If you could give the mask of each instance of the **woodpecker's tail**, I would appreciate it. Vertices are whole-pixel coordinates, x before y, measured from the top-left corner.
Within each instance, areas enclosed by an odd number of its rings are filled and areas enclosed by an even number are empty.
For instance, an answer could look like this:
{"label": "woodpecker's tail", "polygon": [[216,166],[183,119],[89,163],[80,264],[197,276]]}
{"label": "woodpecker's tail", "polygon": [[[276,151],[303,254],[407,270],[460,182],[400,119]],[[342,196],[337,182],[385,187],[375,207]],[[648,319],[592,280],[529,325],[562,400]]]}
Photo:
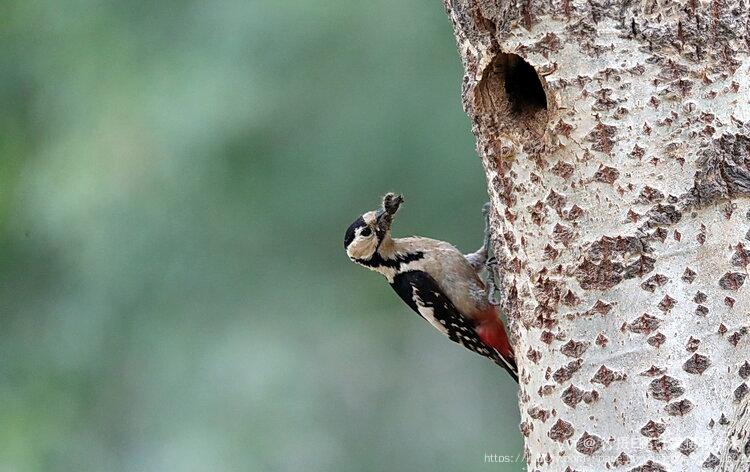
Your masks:
{"label": "woodpecker's tail", "polygon": [[518,371],[516,363],[514,358],[510,356],[505,356],[496,350],[495,351],[495,356],[493,356],[493,361],[498,365],[502,367],[506,370],[516,383],[519,383],[518,376]]}
{"label": "woodpecker's tail", "polygon": [[511,345],[503,325],[493,307],[490,315],[489,320],[477,326],[477,333],[484,344],[492,349],[493,355],[487,357],[491,357],[495,363],[507,370],[513,379],[518,383],[518,372]]}

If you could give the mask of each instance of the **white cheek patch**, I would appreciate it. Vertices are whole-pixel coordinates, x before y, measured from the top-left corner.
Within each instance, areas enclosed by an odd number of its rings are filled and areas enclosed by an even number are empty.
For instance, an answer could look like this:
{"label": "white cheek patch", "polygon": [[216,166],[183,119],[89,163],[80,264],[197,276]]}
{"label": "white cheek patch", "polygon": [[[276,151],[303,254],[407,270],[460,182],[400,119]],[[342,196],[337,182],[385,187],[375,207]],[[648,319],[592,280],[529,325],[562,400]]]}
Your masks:
{"label": "white cheek patch", "polygon": [[377,244],[375,237],[364,237],[360,235],[361,229],[358,229],[354,239],[347,249],[347,253],[351,259],[369,259],[375,251]]}

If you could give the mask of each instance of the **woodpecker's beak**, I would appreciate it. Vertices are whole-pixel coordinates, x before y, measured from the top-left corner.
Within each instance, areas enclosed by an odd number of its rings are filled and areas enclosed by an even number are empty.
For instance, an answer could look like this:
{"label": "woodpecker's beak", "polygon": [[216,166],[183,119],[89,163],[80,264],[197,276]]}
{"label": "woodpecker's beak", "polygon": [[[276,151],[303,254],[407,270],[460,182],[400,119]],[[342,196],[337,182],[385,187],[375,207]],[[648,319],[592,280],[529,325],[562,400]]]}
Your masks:
{"label": "woodpecker's beak", "polygon": [[393,218],[395,214],[404,200],[402,195],[391,193],[389,193],[384,196],[382,206],[383,207],[376,212],[376,219],[378,227],[383,231],[389,231]]}

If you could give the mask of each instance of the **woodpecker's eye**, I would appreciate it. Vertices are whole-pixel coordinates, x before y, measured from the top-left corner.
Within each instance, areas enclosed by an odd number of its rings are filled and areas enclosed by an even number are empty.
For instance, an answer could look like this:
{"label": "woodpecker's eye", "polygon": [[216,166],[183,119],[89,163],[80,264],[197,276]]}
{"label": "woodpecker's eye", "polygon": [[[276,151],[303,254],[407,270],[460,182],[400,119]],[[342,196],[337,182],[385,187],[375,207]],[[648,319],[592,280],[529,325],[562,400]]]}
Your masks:
{"label": "woodpecker's eye", "polygon": [[371,235],[372,233],[372,231],[370,227],[365,227],[361,232],[360,234],[363,236],[367,237]]}

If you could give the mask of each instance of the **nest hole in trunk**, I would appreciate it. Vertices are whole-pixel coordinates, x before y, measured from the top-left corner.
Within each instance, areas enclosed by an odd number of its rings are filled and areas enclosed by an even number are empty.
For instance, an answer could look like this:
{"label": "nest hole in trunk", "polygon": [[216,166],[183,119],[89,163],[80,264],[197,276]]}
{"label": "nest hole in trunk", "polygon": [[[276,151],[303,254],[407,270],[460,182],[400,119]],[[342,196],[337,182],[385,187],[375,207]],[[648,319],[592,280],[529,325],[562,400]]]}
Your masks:
{"label": "nest hole in trunk", "polygon": [[494,114],[507,131],[524,135],[528,131],[538,134],[542,133],[547,123],[548,100],[543,80],[531,64],[518,55],[510,53],[498,53],[484,71],[484,75],[479,85],[479,92],[477,96],[477,104],[484,112]]}

